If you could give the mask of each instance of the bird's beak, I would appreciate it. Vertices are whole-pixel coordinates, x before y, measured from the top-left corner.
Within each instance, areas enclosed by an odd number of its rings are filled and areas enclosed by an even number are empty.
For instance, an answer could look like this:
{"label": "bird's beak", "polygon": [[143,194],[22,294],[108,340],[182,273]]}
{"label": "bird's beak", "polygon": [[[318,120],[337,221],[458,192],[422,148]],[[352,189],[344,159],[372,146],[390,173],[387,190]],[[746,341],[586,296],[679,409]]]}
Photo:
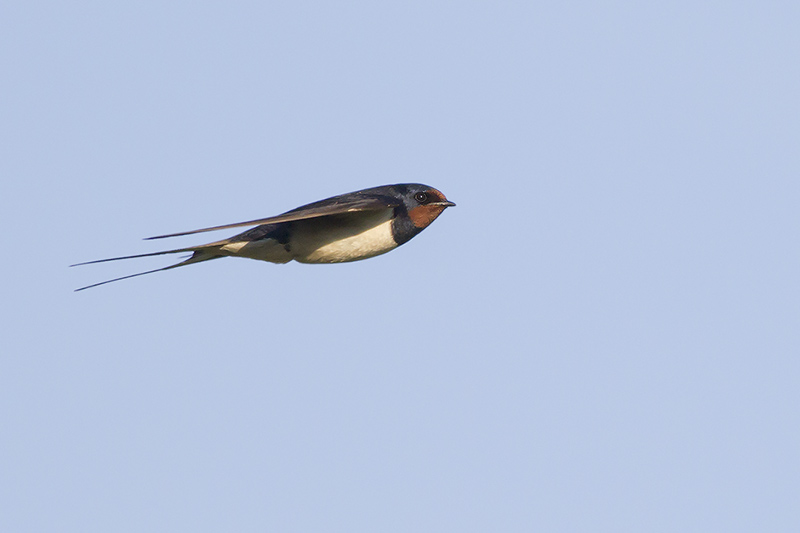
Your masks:
{"label": "bird's beak", "polygon": [[430,204],[430,205],[434,205],[441,206],[446,208],[447,207],[455,206],[456,204],[450,201],[442,201],[440,202],[435,202]]}

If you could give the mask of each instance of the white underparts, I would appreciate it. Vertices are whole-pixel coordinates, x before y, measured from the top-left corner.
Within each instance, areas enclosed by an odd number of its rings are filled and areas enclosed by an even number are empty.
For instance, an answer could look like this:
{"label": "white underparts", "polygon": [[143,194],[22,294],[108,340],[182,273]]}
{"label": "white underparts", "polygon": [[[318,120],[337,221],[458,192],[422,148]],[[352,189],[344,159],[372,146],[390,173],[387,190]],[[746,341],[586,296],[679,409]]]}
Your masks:
{"label": "white underparts", "polygon": [[243,257],[277,263],[285,263],[294,260],[303,263],[333,263],[354,261],[364,259],[385,253],[397,247],[392,231],[393,210],[373,211],[355,214],[339,215],[293,222],[289,247],[273,239],[266,239],[232,242],[221,245],[218,250],[223,255]]}
{"label": "white underparts", "polygon": [[325,217],[328,219],[309,220],[304,223],[293,236],[292,249],[295,261],[306,263],[331,263],[355,261],[372,257],[385,253],[397,247],[392,232],[393,209],[388,209],[384,211],[350,214],[340,217]]}
{"label": "white underparts", "polygon": [[242,241],[229,243],[221,246],[220,251],[225,255],[248,258],[276,263],[285,263],[294,259],[281,243],[274,239],[263,239],[254,241]]}

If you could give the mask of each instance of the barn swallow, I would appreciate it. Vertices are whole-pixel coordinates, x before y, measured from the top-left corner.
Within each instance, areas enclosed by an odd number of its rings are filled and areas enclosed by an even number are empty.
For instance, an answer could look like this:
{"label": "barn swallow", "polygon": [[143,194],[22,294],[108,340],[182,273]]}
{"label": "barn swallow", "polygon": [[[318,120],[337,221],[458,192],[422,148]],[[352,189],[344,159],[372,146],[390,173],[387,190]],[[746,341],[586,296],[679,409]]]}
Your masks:
{"label": "barn swallow", "polygon": [[302,263],[336,263],[362,260],[386,253],[407,242],[431,224],[446,208],[454,205],[437,189],[421,184],[397,184],[371,188],[336,196],[305,205],[273,217],[152,237],[145,240],[174,237],[237,227],[256,226],[230,238],[202,245],[79,263],[73,266],[168,254],[191,252],[192,256],[174,265],[109,280],[76,289],[78,291],[121,280],[223,257],[242,257],[276,263],[286,263],[293,260]]}

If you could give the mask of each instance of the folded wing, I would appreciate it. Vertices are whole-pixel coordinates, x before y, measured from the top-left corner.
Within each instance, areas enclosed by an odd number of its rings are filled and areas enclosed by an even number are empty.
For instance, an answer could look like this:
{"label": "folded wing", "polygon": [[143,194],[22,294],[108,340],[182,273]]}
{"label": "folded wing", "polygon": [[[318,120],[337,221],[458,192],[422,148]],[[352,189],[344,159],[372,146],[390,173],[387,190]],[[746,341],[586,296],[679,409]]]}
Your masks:
{"label": "folded wing", "polygon": [[363,196],[353,194],[335,197],[310,204],[294,209],[283,214],[271,217],[236,223],[216,226],[170,234],[161,235],[147,238],[146,240],[160,239],[246,226],[281,223],[347,213],[385,209],[397,206],[401,202],[391,197],[382,195],[378,196]]}

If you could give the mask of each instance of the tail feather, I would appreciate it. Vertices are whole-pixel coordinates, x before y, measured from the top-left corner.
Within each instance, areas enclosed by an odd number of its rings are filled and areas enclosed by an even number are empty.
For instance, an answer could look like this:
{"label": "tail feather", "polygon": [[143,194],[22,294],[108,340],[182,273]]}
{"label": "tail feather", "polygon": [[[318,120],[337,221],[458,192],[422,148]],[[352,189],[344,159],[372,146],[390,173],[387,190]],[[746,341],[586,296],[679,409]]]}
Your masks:
{"label": "tail feather", "polygon": [[168,266],[108,280],[75,289],[76,292],[113,282],[131,278],[156,272],[168,270],[191,264],[218,258],[224,256],[213,253],[213,251],[203,250],[204,246],[191,248],[177,249],[173,250],[112,258],[92,261],[75,264],[69,266],[75,266],[127,259],[145,257],[184,252],[193,252],[192,256],[176,264]]}
{"label": "tail feather", "polygon": [[198,252],[201,247],[192,247],[188,248],[175,249],[157,252],[148,253],[126,256],[116,257],[84,262],[71,265],[69,266],[72,267],[113,261],[137,258],[148,257],[163,255],[176,253],[191,252]]}

